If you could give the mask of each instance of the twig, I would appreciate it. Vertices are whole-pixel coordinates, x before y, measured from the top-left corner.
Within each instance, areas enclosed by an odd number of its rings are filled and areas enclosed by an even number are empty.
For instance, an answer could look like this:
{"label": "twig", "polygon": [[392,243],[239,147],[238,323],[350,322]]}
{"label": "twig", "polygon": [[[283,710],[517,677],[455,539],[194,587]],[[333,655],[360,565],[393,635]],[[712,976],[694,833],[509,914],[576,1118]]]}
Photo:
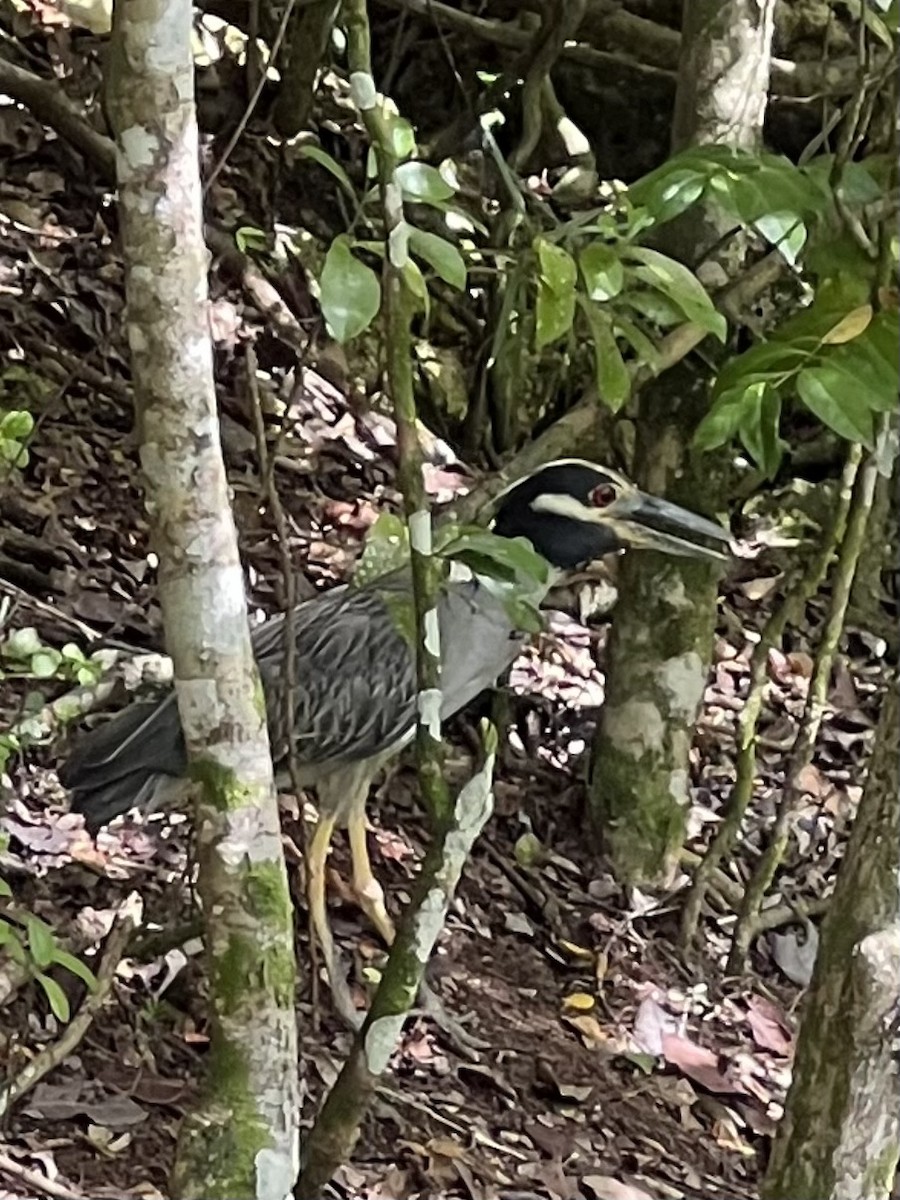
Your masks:
{"label": "twig", "polygon": [[809,899],[781,904],[762,910],[756,920],[756,934],[773,931],[786,925],[808,921],[812,918],[820,916],[827,912],[831,904],[832,896]]}
{"label": "twig", "polygon": [[[277,760],[284,748],[289,777],[297,802],[301,804],[304,791],[296,750],[295,727],[295,699],[297,688],[296,610],[298,601],[295,568],[291,557],[288,521],[281,499],[275,474],[276,455],[269,455],[257,375],[258,364],[254,347],[248,344],[246,355],[247,386],[251,403],[260,473],[266,502],[275,525],[283,587],[283,635],[284,667],[280,718],[283,746],[273,745],[273,754]],[[312,910],[308,914],[308,935],[310,959],[311,999],[314,1014],[318,1017],[318,984],[317,939],[315,935]],[[307,822],[300,820],[301,849],[306,863],[308,853]]]}
{"label": "twig", "polygon": [[[619,40],[631,47],[633,52],[612,53],[585,44],[585,40],[574,41],[564,47],[560,58],[603,72],[611,70],[637,72],[659,79],[675,79],[681,37],[675,30],[669,30],[610,6],[609,21],[618,26]],[[771,74],[773,96],[800,98],[823,94],[838,95],[851,93],[858,83],[858,60],[854,55],[828,61],[795,62],[778,58],[772,59]],[[382,5],[441,22],[445,27],[512,50],[527,49],[531,35],[511,24],[475,16],[437,0],[378,0]],[[643,62],[636,58],[638,54],[645,56]],[[876,66],[889,57],[886,53]]]}
{"label": "twig", "polygon": [[73,615],[35,596],[26,590],[8,581],[0,579],[0,591],[6,593],[30,607],[52,618],[55,623],[69,626],[78,632],[90,642],[100,641],[104,640],[104,635]]}
{"label": "twig", "polygon": [[143,903],[137,893],[132,893],[120,906],[115,922],[107,938],[96,974],[96,986],[86,996],[78,1011],[65,1027],[58,1040],[47,1046],[13,1079],[0,1092],[0,1119],[42,1079],[64,1061],[79,1045],[110,993],[116,970],[125,952],[134,930],[140,923]]}
{"label": "twig", "polygon": [[863,547],[868,519],[872,507],[879,470],[876,452],[869,455],[857,476],[845,533],[838,556],[829,609],[801,722],[787,767],[782,793],[767,844],[747,885],[727,964],[728,973],[739,974],[744,968],[748,952],[756,933],[761,904],[787,848],[791,821],[803,794],[800,777],[812,758],[825,709],[832,666],[843,628],[857,566]]}
{"label": "twig", "polygon": [[53,129],[84,154],[88,160],[98,164],[109,178],[114,177],[115,167],[115,154],[112,140],[94,130],[68,98],[56,81],[43,79],[35,74],[14,65],[0,56],[0,91],[26,106],[38,120]]}
{"label": "twig", "polygon": [[246,128],[258,102],[267,80],[267,68],[273,67],[279,53],[296,0],[287,0],[275,35],[272,42],[267,67],[261,70],[255,86],[239,121],[227,143],[219,159],[204,184],[203,191],[204,197],[223,169]]}
{"label": "twig", "polygon": [[815,554],[799,578],[767,620],[751,657],[749,688],[739,720],[738,751],[734,783],[724,808],[722,821],[697,869],[683,909],[680,933],[682,948],[689,948],[695,936],[707,888],[719,863],[728,855],[740,831],[741,824],[752,797],[757,762],[756,755],[757,730],[767,679],[768,650],[780,644],[788,626],[800,619],[807,602],[822,587],[836,549],[843,541],[855,481],[861,457],[861,446],[853,445],[850,449],[830,530],[819,553]]}
{"label": "twig", "polygon": [[32,1196],[45,1195],[57,1200],[86,1200],[85,1193],[75,1191],[40,1172],[25,1166],[0,1151],[0,1172],[12,1179],[20,1181],[29,1189]]}
{"label": "twig", "polygon": [[525,76],[522,94],[523,129],[519,143],[510,157],[510,165],[514,171],[522,172],[537,147],[543,127],[544,97],[544,85],[549,81],[552,68],[581,23],[587,0],[552,0],[551,5],[545,6],[532,35],[533,54]]}

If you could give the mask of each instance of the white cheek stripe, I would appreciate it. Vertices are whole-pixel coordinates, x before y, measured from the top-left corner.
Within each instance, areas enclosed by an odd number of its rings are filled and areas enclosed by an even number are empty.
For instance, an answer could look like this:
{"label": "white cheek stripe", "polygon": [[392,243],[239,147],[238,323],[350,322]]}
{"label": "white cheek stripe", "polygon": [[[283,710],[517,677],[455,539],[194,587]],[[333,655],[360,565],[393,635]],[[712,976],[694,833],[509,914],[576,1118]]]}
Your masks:
{"label": "white cheek stripe", "polygon": [[579,521],[595,523],[603,519],[599,514],[607,510],[597,509],[584,504],[568,493],[541,493],[531,503],[529,507],[535,512],[545,512]]}

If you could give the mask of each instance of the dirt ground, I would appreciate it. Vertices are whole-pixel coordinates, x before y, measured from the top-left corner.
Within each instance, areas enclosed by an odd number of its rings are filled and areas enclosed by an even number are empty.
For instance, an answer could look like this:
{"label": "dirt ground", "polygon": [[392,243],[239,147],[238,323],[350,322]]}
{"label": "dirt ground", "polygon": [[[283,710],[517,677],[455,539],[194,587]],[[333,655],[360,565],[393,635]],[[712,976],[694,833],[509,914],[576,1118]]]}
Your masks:
{"label": "dirt ground", "polygon": [[[622,895],[588,839],[583,775],[603,687],[604,617],[587,625],[559,613],[551,633],[516,666],[492,823],[473,855],[430,972],[445,1006],[483,1046],[463,1054],[423,1015],[410,1021],[352,1163],[334,1183],[341,1197],[628,1200],[753,1197],[789,1077],[806,935],[791,916],[755,945],[752,974],[732,980],[721,974],[733,916],[718,894],[704,916],[701,947],[689,963],[675,946],[680,896]],[[27,465],[1,484],[0,591],[5,631],[32,626],[49,645],[157,647],[160,625],[136,466],[113,213],[69,149],[12,107],[0,109],[0,138],[8,151],[0,258],[4,406],[13,395],[38,416]],[[111,1001],[76,1050],[7,1114],[0,1147],[0,1196],[164,1197],[178,1123],[202,1076],[206,1046],[203,984],[191,914],[191,868],[184,821],[125,822],[92,840],[67,808],[53,771],[61,753],[58,729],[47,726],[26,753],[11,757],[0,827],[8,837],[0,866],[19,903],[44,918],[76,953],[90,955],[132,889],[144,897],[146,933],[120,967]],[[291,435],[280,443],[277,480],[291,520],[293,560],[311,592],[345,578],[377,513],[395,503],[393,430],[389,418],[350,402],[326,377],[298,368],[244,290],[214,270],[213,314],[225,445],[250,592],[259,614],[279,607],[279,560],[259,484],[242,348],[252,338],[271,381],[271,420],[286,413]],[[874,721],[882,650],[878,639],[856,630],[845,641],[805,805],[772,903],[819,900],[827,892],[860,789]],[[739,562],[724,585],[721,629],[694,752],[692,846],[702,850],[733,777],[734,731],[754,635],[777,577],[763,558]],[[777,799],[784,751],[802,708],[812,662],[807,635],[800,632],[784,653],[772,653],[759,778],[739,858],[726,869],[732,885],[746,878]],[[299,856],[303,804],[287,796],[285,830],[296,883],[304,1119],[307,1127],[349,1044],[321,985],[314,1005]],[[396,912],[410,888],[427,835],[409,766],[402,765],[372,798],[373,860]],[[361,1004],[377,975],[383,951],[349,899],[346,846],[338,841],[330,879],[331,916]],[[5,988],[0,1048],[9,1080],[61,1031],[35,986]],[[18,728],[66,685],[40,686],[9,673],[2,681],[2,728]],[[463,486],[465,475],[438,444],[431,455],[429,489],[441,501]],[[454,771],[463,778],[470,741],[464,718],[451,726]]]}

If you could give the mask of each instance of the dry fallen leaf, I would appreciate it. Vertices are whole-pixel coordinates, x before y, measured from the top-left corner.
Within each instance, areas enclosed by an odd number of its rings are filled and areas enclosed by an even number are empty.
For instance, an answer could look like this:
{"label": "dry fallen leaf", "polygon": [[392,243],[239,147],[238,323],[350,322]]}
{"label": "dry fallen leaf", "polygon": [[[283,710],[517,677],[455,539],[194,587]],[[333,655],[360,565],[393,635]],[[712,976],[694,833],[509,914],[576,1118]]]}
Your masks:
{"label": "dry fallen leaf", "polygon": [[747,1018],[756,1044],[760,1047],[786,1057],[792,1052],[793,1040],[786,1019],[774,1003],[765,997],[754,996],[749,1000]]}
{"label": "dry fallen leaf", "polygon": [[594,1008],[595,1002],[594,997],[587,993],[583,992],[573,992],[563,998],[562,1005],[563,1011],[583,1012],[587,1012]]}
{"label": "dry fallen leaf", "polygon": [[574,1016],[566,1015],[562,1018],[565,1023],[579,1033],[586,1048],[591,1049],[605,1049],[612,1053],[618,1049],[615,1039],[604,1031],[596,1017],[590,1014],[579,1014]]}
{"label": "dry fallen leaf", "polygon": [[635,1184],[621,1182],[613,1177],[602,1175],[587,1175],[582,1177],[581,1183],[592,1191],[596,1200],[655,1200],[650,1194]]}
{"label": "dry fallen leaf", "polygon": [[662,1053],[667,1063],[676,1067],[692,1080],[711,1092],[718,1094],[742,1093],[746,1090],[740,1082],[729,1077],[719,1066],[718,1056],[712,1051],[678,1035],[664,1034],[662,1040]]}

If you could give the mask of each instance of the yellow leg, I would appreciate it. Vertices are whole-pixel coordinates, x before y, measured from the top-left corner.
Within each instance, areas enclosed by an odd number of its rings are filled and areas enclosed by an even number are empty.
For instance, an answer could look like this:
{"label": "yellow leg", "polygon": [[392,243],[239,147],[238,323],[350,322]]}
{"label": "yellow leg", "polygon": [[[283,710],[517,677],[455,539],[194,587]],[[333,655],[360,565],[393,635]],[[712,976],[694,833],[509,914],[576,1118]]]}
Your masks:
{"label": "yellow leg", "polygon": [[355,805],[348,820],[348,828],[353,870],[353,885],[361,907],[388,946],[392,946],[395,936],[395,926],[386,908],[384,893],[373,872],[368,854],[365,806],[364,801]]}
{"label": "yellow leg", "polygon": [[358,1016],[344,978],[340,971],[337,954],[327,914],[325,876],[327,857],[335,825],[335,816],[321,812],[313,837],[309,843],[306,867],[307,877],[307,896],[312,926],[324,960],[330,988],[339,1014],[352,1025],[358,1024]]}

